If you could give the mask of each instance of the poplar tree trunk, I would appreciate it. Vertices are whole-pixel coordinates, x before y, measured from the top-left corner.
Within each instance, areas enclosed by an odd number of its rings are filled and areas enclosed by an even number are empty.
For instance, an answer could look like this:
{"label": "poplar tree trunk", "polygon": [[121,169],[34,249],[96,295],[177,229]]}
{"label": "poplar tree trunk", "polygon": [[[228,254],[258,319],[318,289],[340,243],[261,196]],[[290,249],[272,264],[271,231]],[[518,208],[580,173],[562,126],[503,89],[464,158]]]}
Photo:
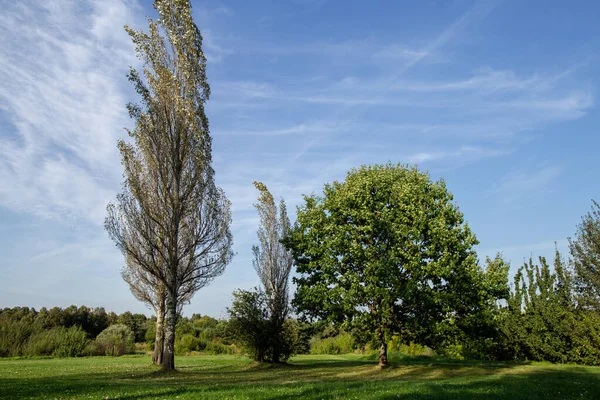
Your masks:
{"label": "poplar tree trunk", "polygon": [[281,342],[282,330],[283,325],[280,320],[279,315],[276,315],[272,322],[273,329],[272,327],[272,363],[280,363],[282,340]]}
{"label": "poplar tree trunk", "polygon": [[177,316],[177,300],[176,295],[168,291],[166,302],[165,334],[164,337],[164,348],[162,366],[164,370],[175,370],[174,355],[175,332]]}
{"label": "poplar tree trunk", "polygon": [[156,365],[162,365],[163,360],[164,344],[164,337],[165,331],[164,327],[165,309],[165,301],[164,297],[160,300],[159,300],[156,312],[157,316],[156,327],[156,334],[155,345],[152,357],[152,362]]}
{"label": "poplar tree trunk", "polygon": [[380,344],[379,356],[378,357],[379,362],[378,366],[382,368],[387,366],[388,364],[387,348],[387,344],[384,331],[380,329],[378,333]]}

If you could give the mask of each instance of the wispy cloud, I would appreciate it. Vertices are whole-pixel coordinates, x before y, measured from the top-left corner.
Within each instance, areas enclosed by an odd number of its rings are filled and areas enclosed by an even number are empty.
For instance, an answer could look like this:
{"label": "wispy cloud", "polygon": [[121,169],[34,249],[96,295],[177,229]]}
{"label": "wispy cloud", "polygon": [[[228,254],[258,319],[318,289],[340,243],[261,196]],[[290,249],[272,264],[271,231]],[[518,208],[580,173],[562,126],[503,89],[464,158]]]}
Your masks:
{"label": "wispy cloud", "polygon": [[130,41],[123,29],[123,25],[136,20],[132,13],[133,5],[125,1],[115,1],[108,4],[93,3],[90,10],[84,5],[76,6],[72,2],[56,2],[40,3],[41,8],[33,9],[19,2],[6,5],[0,18],[0,34],[5,40],[0,53],[0,104],[17,135],[0,137],[0,204],[17,211],[31,212],[41,216],[58,218],[73,217],[100,223],[103,219],[104,207],[118,186],[120,166],[115,144],[118,137],[123,135],[123,127],[129,124],[124,111],[126,93],[121,84],[127,84],[125,77],[127,66],[136,62]]}
{"label": "wispy cloud", "polygon": [[420,164],[430,162],[446,160],[459,160],[463,162],[467,161],[471,162],[483,158],[502,156],[511,152],[509,150],[475,147],[467,146],[463,146],[458,149],[453,151],[429,151],[413,154],[404,159],[409,163]]}
{"label": "wispy cloud", "polygon": [[549,190],[548,185],[561,174],[561,170],[560,166],[551,166],[540,166],[537,168],[529,170],[519,170],[513,171],[504,176],[494,189],[494,193],[500,195],[503,200],[507,202],[513,202],[522,198],[534,195],[538,196]]}

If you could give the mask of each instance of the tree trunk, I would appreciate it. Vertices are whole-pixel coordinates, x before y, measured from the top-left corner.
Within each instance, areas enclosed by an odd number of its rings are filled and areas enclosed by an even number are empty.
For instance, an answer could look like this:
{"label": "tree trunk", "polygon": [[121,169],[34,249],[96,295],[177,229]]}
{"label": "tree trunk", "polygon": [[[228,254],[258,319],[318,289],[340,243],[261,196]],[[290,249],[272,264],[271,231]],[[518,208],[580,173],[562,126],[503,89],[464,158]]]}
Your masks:
{"label": "tree trunk", "polygon": [[281,325],[279,319],[276,315],[273,322],[272,335],[272,363],[280,363],[281,345],[282,327],[282,323]]}
{"label": "tree trunk", "polygon": [[387,349],[387,344],[384,331],[380,329],[378,333],[380,344],[379,356],[378,357],[379,362],[378,366],[382,368],[387,366],[388,364]]}
{"label": "tree trunk", "polygon": [[177,319],[177,298],[175,293],[174,295],[170,289],[167,294],[166,303],[165,333],[164,336],[164,348],[162,366],[164,370],[175,370],[174,355],[175,330]]}
{"label": "tree trunk", "polygon": [[164,327],[165,309],[165,302],[164,295],[162,295],[162,298],[158,299],[158,303],[156,311],[157,320],[156,323],[156,334],[154,350],[152,356],[152,362],[156,365],[162,365],[163,361],[164,343],[164,339],[165,331]]}

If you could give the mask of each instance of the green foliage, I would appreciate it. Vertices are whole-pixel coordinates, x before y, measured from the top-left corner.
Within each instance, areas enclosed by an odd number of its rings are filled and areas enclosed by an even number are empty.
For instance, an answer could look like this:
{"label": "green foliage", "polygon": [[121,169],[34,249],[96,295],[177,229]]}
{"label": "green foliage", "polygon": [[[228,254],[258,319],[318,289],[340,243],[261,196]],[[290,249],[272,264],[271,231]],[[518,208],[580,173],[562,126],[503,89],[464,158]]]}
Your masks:
{"label": "green foliage", "polygon": [[569,238],[569,243],[570,251],[574,261],[575,283],[577,291],[580,297],[579,301],[583,306],[592,307],[600,310],[600,204],[593,200],[592,210],[582,217],[582,222],[578,225],[575,239]]}
{"label": "green foliage", "polygon": [[207,354],[218,355],[231,354],[235,354],[239,353],[239,349],[234,345],[226,345],[222,343],[216,342],[207,342],[203,352]]}
{"label": "green foliage", "polygon": [[[175,340],[175,353],[179,355],[192,352],[192,351],[196,351],[200,350],[200,346],[201,340],[195,336],[191,334],[185,334]],[[206,346],[206,343],[202,342],[203,350]]]}
{"label": "green foliage", "polygon": [[288,318],[284,321],[283,328],[283,344],[292,348],[284,351],[293,354],[308,354],[310,351],[310,342],[313,331],[312,327],[308,324],[297,320],[297,319]]}
{"label": "green foliage", "polygon": [[334,355],[351,353],[355,350],[356,344],[353,337],[348,333],[342,333],[338,335],[324,338],[315,338],[311,343],[310,350],[310,354],[325,354]]}
{"label": "green foliage", "polygon": [[571,333],[570,337],[571,341],[571,345],[567,354],[567,360],[571,363],[600,366],[600,316],[597,312],[584,310],[579,310],[571,317]]}
{"label": "green foliage", "polygon": [[256,361],[262,362],[268,360],[268,355],[270,344],[270,317],[266,303],[267,299],[263,291],[256,289],[252,291],[238,290],[233,292],[233,301],[232,305],[228,310],[230,317],[229,327],[234,338],[240,342],[245,352]]}
{"label": "green foliage", "polygon": [[125,325],[133,332],[134,337],[134,341],[136,343],[145,341],[145,338],[147,330],[147,317],[142,314],[133,314],[127,311],[122,314],[118,317],[117,323]]}
{"label": "green foliage", "polygon": [[120,356],[126,354],[131,354],[135,352],[134,335],[130,328],[125,325],[120,324],[116,324],[110,326],[99,334],[94,343],[95,347],[94,351],[97,355]]}
{"label": "green foliage", "polygon": [[[245,353],[249,355],[253,360],[260,362],[286,362],[289,357],[300,349],[306,349],[305,337],[302,333],[302,326],[294,322],[287,320],[280,327],[279,323],[273,319],[268,306],[268,298],[262,290],[256,289],[252,291],[238,290],[233,292],[233,305],[227,310],[230,316],[229,331],[232,336],[241,346]],[[278,350],[278,356],[275,361],[273,357],[275,346]]]}
{"label": "green foliage", "polygon": [[176,336],[191,335],[195,336],[196,334],[196,330],[194,325],[193,322],[187,319],[179,318],[179,319],[176,325]]}
{"label": "green foliage", "polygon": [[465,359],[496,360],[505,358],[501,351],[500,339],[501,335],[498,323],[499,308],[505,306],[510,294],[508,279],[510,265],[498,254],[492,259],[487,257],[480,280],[477,284],[479,290],[472,299],[473,301],[471,311],[457,318],[448,318],[436,325],[436,335],[439,339],[435,344],[436,352],[445,357],[453,359]]}
{"label": "green foliage", "polygon": [[32,335],[42,330],[40,324],[36,322],[32,315],[26,315],[20,318],[16,315],[14,320],[7,318],[1,318],[6,316],[4,315],[0,315],[1,324],[0,325],[0,356],[5,357],[22,355],[27,342]]}
{"label": "green foliage", "polygon": [[437,351],[441,356],[447,359],[454,360],[463,360],[466,358],[463,356],[464,352],[463,344],[456,342],[452,343],[449,343],[445,345],[446,346],[441,348]]}
{"label": "green foliage", "polygon": [[153,350],[156,339],[156,320],[155,318],[147,320],[147,323],[146,328],[147,326],[146,332],[144,338],[144,340],[149,350]]}
{"label": "green foliage", "polygon": [[572,362],[593,365],[600,365],[600,340],[599,329],[600,317],[597,312],[576,307],[573,297],[573,285],[570,271],[563,262],[560,254],[557,250],[553,269],[542,256],[539,260],[539,265],[530,260],[517,271],[514,280],[514,286],[508,301],[508,307],[500,310],[498,314],[498,324],[500,331],[499,353],[506,359],[546,361],[563,363]]}
{"label": "green foliage", "polygon": [[77,326],[73,326],[69,328],[61,327],[53,328],[49,330],[44,330],[31,335],[23,352],[26,355],[36,355],[60,357],[74,357],[87,355],[88,340],[85,332]]}
{"label": "green foliage", "polygon": [[298,288],[293,302],[305,317],[315,320],[323,319],[341,324],[359,340],[375,336],[383,347],[392,333],[402,331],[405,338],[433,345],[440,340],[435,326],[451,317],[458,320],[478,311],[482,302],[483,271],[478,267],[473,246],[478,243],[453,200],[443,181],[433,182],[427,174],[405,166],[388,164],[362,167],[349,172],[345,181],[325,185],[323,197],[307,196],[304,204],[298,208],[296,224],[285,243],[292,252],[299,277],[294,278]]}
{"label": "green foliage", "polygon": [[432,349],[426,346],[420,345],[413,342],[404,343],[399,336],[395,335],[394,334],[388,343],[388,351],[391,353],[400,353],[404,355],[413,356],[432,356],[435,354]]}

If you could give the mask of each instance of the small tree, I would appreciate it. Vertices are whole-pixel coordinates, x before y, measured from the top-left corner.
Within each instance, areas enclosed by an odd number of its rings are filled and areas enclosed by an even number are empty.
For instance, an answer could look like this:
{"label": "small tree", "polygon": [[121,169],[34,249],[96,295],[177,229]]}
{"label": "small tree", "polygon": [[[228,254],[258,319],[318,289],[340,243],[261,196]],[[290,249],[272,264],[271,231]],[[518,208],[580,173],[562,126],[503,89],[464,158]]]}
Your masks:
{"label": "small tree", "polygon": [[280,355],[285,344],[283,338],[283,327],[289,313],[289,296],[288,291],[289,277],[293,262],[291,254],[284,246],[281,241],[290,233],[290,223],[287,213],[285,202],[281,199],[278,211],[273,196],[262,182],[254,182],[255,187],[260,191],[259,202],[255,206],[259,214],[260,220],[260,226],[258,232],[259,246],[253,246],[254,257],[253,265],[260,279],[266,298],[266,303],[269,309],[271,324],[269,331],[271,336],[272,354],[272,361],[276,363],[280,362]]}
{"label": "small tree", "polygon": [[582,221],[577,227],[576,237],[573,239],[569,238],[569,245],[570,251],[574,264],[574,283],[579,294],[582,305],[600,308],[600,205],[593,200],[592,210],[582,217]]}
{"label": "small tree", "polygon": [[267,299],[264,293],[259,288],[253,291],[237,290],[233,292],[233,299],[232,306],[227,309],[230,317],[229,326],[231,333],[242,345],[254,361],[263,362],[270,358],[269,350],[270,352],[272,338],[270,332],[271,325],[269,312],[267,306]]}
{"label": "small tree", "polygon": [[472,311],[473,306],[478,300],[482,271],[477,265],[473,247],[477,242],[442,181],[432,182],[428,175],[413,168],[388,164],[362,167],[349,172],[345,181],[325,185],[323,197],[305,196],[305,204],[298,208],[298,220],[285,243],[292,252],[299,277],[293,280],[299,285],[293,302],[303,314],[312,319],[324,319],[341,324],[360,339],[368,335],[379,343],[379,366],[388,365],[387,343],[393,332],[416,335],[425,344],[433,339],[436,323],[449,319],[460,319]]}
{"label": "small tree", "polygon": [[98,335],[95,341],[96,354],[101,355],[118,356],[135,352],[134,335],[131,329],[125,325],[121,324],[116,324],[108,327]]}
{"label": "small tree", "polygon": [[286,362],[291,355],[304,350],[308,347],[308,340],[301,324],[296,320],[288,318],[280,326],[273,323],[273,317],[270,313],[269,298],[261,289],[257,288],[251,291],[241,290],[234,291],[232,306],[228,309],[229,317],[228,331],[242,346],[246,352],[254,361],[263,362]]}

